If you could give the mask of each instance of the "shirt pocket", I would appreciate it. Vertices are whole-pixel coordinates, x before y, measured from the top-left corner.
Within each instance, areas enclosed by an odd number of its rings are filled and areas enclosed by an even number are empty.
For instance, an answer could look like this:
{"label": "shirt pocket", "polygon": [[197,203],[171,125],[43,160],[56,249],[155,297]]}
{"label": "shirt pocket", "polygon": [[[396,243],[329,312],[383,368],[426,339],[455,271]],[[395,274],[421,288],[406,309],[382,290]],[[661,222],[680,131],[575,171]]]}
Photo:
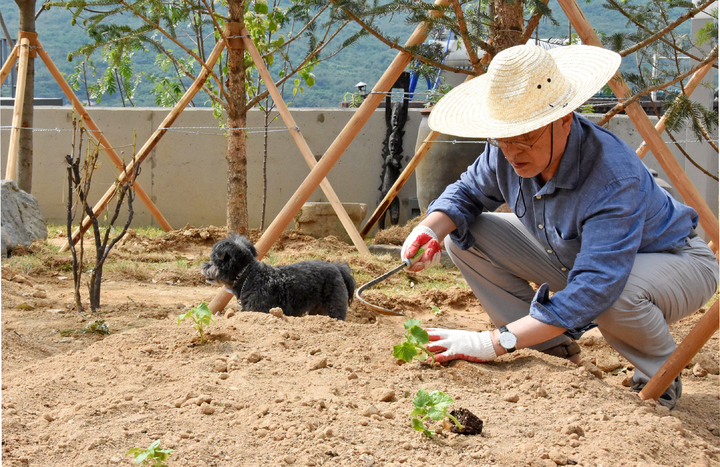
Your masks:
{"label": "shirt pocket", "polygon": [[576,256],[580,252],[581,242],[579,235],[575,232],[570,231],[566,233],[561,232],[556,226],[554,229],[553,247],[560,262],[568,269],[572,269]]}

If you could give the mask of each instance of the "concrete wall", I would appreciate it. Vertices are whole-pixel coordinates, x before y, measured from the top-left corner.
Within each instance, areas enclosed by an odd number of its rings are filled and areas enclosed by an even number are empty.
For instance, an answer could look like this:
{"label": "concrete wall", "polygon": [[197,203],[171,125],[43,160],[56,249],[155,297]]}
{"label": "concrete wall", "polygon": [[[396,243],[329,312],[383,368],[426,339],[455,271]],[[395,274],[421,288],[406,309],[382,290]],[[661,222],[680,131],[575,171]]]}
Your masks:
{"label": "concrete wall", "polygon": [[[226,224],[226,141],[209,109],[188,108],[179,118],[163,138],[143,164],[139,180],[173,228]],[[33,191],[48,222],[64,223],[66,218],[66,179],[64,158],[71,150],[72,109],[63,107],[37,107],[35,115],[35,129],[58,129],[62,131],[37,131],[34,135],[34,160]],[[327,176],[342,202],[360,202],[368,205],[368,218],[375,209],[379,194],[382,144],[386,129],[384,110],[376,111]],[[265,226],[269,225],[310,171],[287,130],[269,133],[269,153],[267,170],[268,192]],[[130,157],[135,133],[138,150],[167,115],[168,109],[148,108],[91,108],[90,113],[110,142]],[[353,109],[326,108],[322,109],[293,109],[292,114],[314,154],[319,158],[351,118]],[[248,140],[248,202],[251,228],[260,228],[262,194],[262,161],[263,137],[261,133],[251,133]],[[691,175],[698,189],[717,215],[718,203],[718,184],[700,173],[675,149],[679,162]],[[109,159],[102,155],[102,164],[93,184],[92,200],[98,199],[114,181],[117,171]],[[610,121],[610,129],[635,149],[643,140],[626,116],[617,116]],[[404,137],[404,167],[413,155],[420,118],[419,109],[410,109]],[[686,150],[704,167],[716,174],[718,169],[717,153],[698,151],[699,143],[684,143]],[[408,218],[409,198],[417,196],[414,175],[405,185],[400,194],[402,223]],[[157,225],[143,204],[137,199],[134,226]],[[10,131],[3,129],[0,133],[0,148],[4,175]],[[10,126],[13,108],[3,106],[0,110],[0,125]],[[262,113],[251,111],[248,126],[252,128],[262,127]],[[668,179],[650,152],[643,161]],[[321,189],[317,189],[307,201],[326,201]],[[273,126],[283,128],[280,119]],[[600,115],[589,117],[597,122]]]}
{"label": "concrete wall", "polygon": [[[226,139],[218,129],[210,109],[187,108],[173,125],[178,131],[168,131],[142,166],[138,180],[173,227],[215,225],[226,225]],[[386,129],[384,110],[376,111],[333,168],[327,177],[342,202],[360,202],[368,205],[368,217],[373,213],[378,199],[382,164],[381,151]],[[72,131],[39,131],[34,134],[33,194],[38,198],[42,211],[48,222],[64,223],[66,218],[66,181],[64,157],[71,152]],[[309,169],[288,131],[270,132],[267,167],[268,197],[265,218],[265,227],[270,224],[309,173]],[[129,158],[132,154],[133,136],[137,134],[137,149],[141,147],[167,114],[169,110],[153,108],[120,109],[116,108],[91,108],[89,112],[108,140]],[[352,116],[353,109],[292,109],[293,117],[317,160],[321,157]],[[259,228],[262,205],[263,173],[263,133],[250,133],[248,140],[248,203],[251,228]],[[37,107],[35,114],[35,129],[72,129],[72,112],[71,108]],[[97,200],[113,183],[117,170],[104,154],[101,167],[94,180],[92,199]],[[404,144],[406,157],[403,167],[413,155],[420,116],[417,109],[412,109],[405,127]],[[415,197],[415,182],[413,176],[401,190],[401,223],[407,219],[408,197]],[[143,204],[137,199],[134,226],[158,225]],[[10,131],[4,130],[0,132],[3,175],[5,169]],[[263,114],[252,110],[247,127],[254,128],[263,127]],[[0,110],[1,125],[10,126],[12,118],[12,108],[3,106]],[[307,201],[327,201],[319,187]],[[272,126],[285,128],[279,118]],[[183,131],[182,127],[202,127]]]}

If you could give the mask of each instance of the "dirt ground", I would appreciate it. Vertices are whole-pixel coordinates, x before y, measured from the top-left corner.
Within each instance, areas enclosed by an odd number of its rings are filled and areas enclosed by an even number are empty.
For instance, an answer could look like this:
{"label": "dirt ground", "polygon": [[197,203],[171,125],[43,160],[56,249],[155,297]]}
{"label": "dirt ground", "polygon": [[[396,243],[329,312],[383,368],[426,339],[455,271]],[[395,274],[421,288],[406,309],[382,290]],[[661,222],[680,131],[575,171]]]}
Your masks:
{"label": "dirt ground", "polygon": [[[56,237],[17,258],[2,261],[2,465],[7,466],[82,466],[135,465],[127,449],[147,446],[160,438],[162,448],[172,449],[168,466],[577,466],[720,466],[720,430],[717,332],[683,374],[683,397],[674,411],[641,400],[624,385],[631,367],[594,331],[581,338],[583,367],[526,349],[484,365],[459,362],[432,366],[417,362],[401,365],[392,355],[392,347],[403,340],[403,317],[378,316],[354,302],[344,323],[320,315],[297,318],[238,312],[236,300],[207,328],[205,344],[188,322],[177,323],[177,315],[215,295],[217,288],[204,283],[198,264],[208,256],[213,243],[224,235],[223,229],[185,229],[155,238],[131,235],[113,254],[104,276],[101,312],[89,319],[103,319],[111,334],[81,333],[87,322],[75,312],[69,254],[59,254],[48,245],[64,240]],[[440,281],[428,274],[397,273],[382,288],[368,290],[365,298],[433,326],[482,330],[493,326],[456,271],[449,270]],[[389,256],[367,259],[334,238],[316,240],[290,231],[273,248],[265,261],[278,265],[312,257],[349,262],[361,284],[397,265]],[[427,426],[439,432],[431,439],[412,429],[410,414],[416,392],[420,389],[446,391],[455,401],[451,408],[467,408],[484,421],[483,434],[468,436],[451,433],[434,421]],[[702,315],[701,311],[671,327],[676,339],[681,341]]]}

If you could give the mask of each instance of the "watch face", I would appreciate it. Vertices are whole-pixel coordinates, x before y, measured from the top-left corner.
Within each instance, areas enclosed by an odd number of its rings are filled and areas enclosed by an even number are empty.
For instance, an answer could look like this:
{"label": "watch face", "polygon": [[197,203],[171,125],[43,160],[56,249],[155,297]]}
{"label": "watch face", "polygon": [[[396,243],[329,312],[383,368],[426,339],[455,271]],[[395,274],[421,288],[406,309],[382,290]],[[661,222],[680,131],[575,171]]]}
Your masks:
{"label": "watch face", "polygon": [[510,349],[515,347],[517,343],[517,337],[513,333],[509,332],[504,332],[499,335],[499,342],[502,347],[506,349]]}

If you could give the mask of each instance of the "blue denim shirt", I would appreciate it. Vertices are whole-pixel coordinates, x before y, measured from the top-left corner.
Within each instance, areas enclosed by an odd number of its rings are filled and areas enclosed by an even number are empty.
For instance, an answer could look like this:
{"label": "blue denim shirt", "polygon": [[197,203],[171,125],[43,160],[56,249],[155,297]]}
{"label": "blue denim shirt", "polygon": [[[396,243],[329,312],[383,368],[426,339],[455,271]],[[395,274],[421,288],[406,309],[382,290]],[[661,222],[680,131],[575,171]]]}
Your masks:
{"label": "blue denim shirt", "polygon": [[577,332],[585,328],[618,299],[627,281],[637,253],[672,251],[684,245],[691,230],[697,225],[698,215],[693,209],[677,202],[655,183],[653,176],[631,148],[612,133],[574,113],[567,145],[558,169],[553,178],[543,185],[539,177],[521,180],[499,149],[489,145],[457,182],[447,187],[443,194],[429,206],[428,212],[440,211],[448,215],[458,228],[451,233],[451,239],[464,250],[476,244],[468,228],[483,210],[494,211],[506,201],[516,215],[526,213],[519,219],[541,244],[556,267],[569,269],[567,286],[550,297],[548,284],[541,285],[530,307],[530,315],[543,322]]}

